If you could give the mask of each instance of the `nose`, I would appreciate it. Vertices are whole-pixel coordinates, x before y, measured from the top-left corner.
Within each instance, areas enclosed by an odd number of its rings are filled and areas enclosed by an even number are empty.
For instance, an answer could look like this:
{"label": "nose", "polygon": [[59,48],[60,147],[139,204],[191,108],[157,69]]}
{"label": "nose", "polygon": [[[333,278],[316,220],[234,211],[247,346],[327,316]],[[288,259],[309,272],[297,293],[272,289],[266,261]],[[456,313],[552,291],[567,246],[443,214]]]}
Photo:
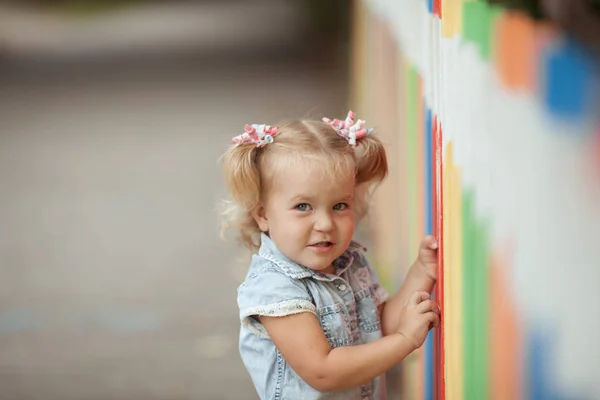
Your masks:
{"label": "nose", "polygon": [[314,230],[318,231],[325,232],[331,231],[334,225],[333,223],[333,219],[331,214],[325,211],[321,212],[315,213]]}

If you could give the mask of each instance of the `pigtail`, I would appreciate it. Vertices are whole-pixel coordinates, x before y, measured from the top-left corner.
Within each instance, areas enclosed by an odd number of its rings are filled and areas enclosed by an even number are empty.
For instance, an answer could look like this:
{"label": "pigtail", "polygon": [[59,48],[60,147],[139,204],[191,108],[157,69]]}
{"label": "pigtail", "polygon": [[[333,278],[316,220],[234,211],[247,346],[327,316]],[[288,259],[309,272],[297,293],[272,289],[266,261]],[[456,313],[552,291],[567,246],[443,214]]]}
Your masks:
{"label": "pigtail", "polygon": [[355,147],[356,163],[356,183],[355,212],[356,218],[361,219],[367,215],[371,198],[379,183],[381,183],[387,175],[388,171],[387,159],[385,149],[382,142],[376,137],[371,134],[358,140],[359,145]]}
{"label": "pigtail", "polygon": [[355,112],[349,111],[345,120],[323,118],[322,121],[328,125],[356,151],[356,184],[359,185],[365,183],[379,183],[386,177],[388,170],[386,155],[384,147],[380,140],[372,136],[373,129],[364,127],[365,120],[355,120]]}
{"label": "pigtail", "polygon": [[386,153],[384,146],[380,139],[372,135],[369,135],[360,139],[359,144],[356,148],[357,166],[356,184],[377,184],[384,180],[388,172],[388,167]]}
{"label": "pigtail", "polygon": [[222,218],[221,235],[223,236],[228,229],[233,228],[239,231],[239,238],[246,247],[253,251],[258,250],[260,230],[251,212],[259,203],[261,188],[261,181],[259,163],[259,153],[261,149],[250,143],[233,146],[222,156],[223,168],[226,184],[232,198],[222,202],[220,212]]}

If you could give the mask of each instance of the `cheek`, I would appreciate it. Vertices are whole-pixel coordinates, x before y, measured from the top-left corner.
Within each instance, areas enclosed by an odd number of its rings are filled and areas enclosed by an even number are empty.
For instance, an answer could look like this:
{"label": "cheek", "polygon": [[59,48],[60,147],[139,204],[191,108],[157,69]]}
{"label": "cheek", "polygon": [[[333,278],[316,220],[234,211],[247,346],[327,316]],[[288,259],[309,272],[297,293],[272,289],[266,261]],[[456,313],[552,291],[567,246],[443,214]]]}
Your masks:
{"label": "cheek", "polygon": [[289,214],[280,220],[281,229],[285,230],[289,236],[300,236],[306,233],[306,229],[310,231],[311,225],[310,219],[297,215]]}
{"label": "cheek", "polygon": [[353,231],[354,229],[354,218],[353,214],[350,213],[338,219],[338,227],[345,230],[349,230]]}

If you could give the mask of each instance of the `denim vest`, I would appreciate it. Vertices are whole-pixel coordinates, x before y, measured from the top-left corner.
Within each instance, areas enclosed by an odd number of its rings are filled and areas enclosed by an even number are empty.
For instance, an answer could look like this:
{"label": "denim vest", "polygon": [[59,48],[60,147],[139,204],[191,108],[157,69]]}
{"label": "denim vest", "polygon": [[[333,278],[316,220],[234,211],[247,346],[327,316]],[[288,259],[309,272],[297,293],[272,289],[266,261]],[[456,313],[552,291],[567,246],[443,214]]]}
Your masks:
{"label": "denim vest", "polygon": [[254,316],[283,316],[305,312],[316,315],[331,347],[350,346],[372,342],[382,337],[380,319],[377,307],[387,299],[388,293],[379,285],[376,273],[367,261],[363,253],[367,249],[352,241],[348,248],[334,263],[336,271],[334,275],[321,274],[291,261],[278,251],[271,239],[263,233],[258,254],[253,255],[249,271],[245,280],[238,289],[238,304],[240,312],[241,326],[239,348],[241,356],[261,399],[308,400],[316,399],[373,400],[385,399],[385,378],[381,376],[361,386],[338,392],[323,393],[313,389],[287,364],[262,325]]}

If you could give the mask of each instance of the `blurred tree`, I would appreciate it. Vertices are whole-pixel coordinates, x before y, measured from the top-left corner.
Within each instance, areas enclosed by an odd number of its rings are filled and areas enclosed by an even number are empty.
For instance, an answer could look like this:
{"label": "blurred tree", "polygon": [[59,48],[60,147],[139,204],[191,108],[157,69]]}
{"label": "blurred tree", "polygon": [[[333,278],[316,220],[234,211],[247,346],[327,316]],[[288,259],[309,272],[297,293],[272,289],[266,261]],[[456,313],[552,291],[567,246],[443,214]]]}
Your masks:
{"label": "blurred tree", "polygon": [[543,15],[541,9],[539,0],[489,0],[489,3],[502,5],[508,8],[523,11],[527,13],[532,17],[536,19],[541,19]]}
{"label": "blurred tree", "polygon": [[344,39],[348,37],[350,29],[349,12],[350,1],[346,0],[304,0],[311,20],[311,31],[321,37],[326,37],[332,39]]}
{"label": "blurred tree", "polygon": [[140,2],[145,0],[4,0],[5,3],[13,4],[21,6],[25,6],[36,7],[46,9],[50,9],[73,14],[81,14],[86,15],[101,12],[109,11]]}
{"label": "blurred tree", "polygon": [[316,65],[343,65],[347,67],[348,62],[350,33],[351,26],[350,15],[350,7],[353,1],[347,0],[304,0],[303,3],[309,20],[307,25],[305,35],[306,39],[304,45],[309,54]]}
{"label": "blurred tree", "polygon": [[540,0],[542,10],[545,16],[552,20],[574,38],[582,44],[595,55],[598,61],[600,61],[600,1],[596,0]]}
{"label": "blurred tree", "polygon": [[558,25],[570,36],[576,39],[583,44],[597,56],[600,57],[600,0],[488,0],[489,3],[502,5],[508,8],[524,11],[530,15],[533,19],[543,19],[550,20]]}

